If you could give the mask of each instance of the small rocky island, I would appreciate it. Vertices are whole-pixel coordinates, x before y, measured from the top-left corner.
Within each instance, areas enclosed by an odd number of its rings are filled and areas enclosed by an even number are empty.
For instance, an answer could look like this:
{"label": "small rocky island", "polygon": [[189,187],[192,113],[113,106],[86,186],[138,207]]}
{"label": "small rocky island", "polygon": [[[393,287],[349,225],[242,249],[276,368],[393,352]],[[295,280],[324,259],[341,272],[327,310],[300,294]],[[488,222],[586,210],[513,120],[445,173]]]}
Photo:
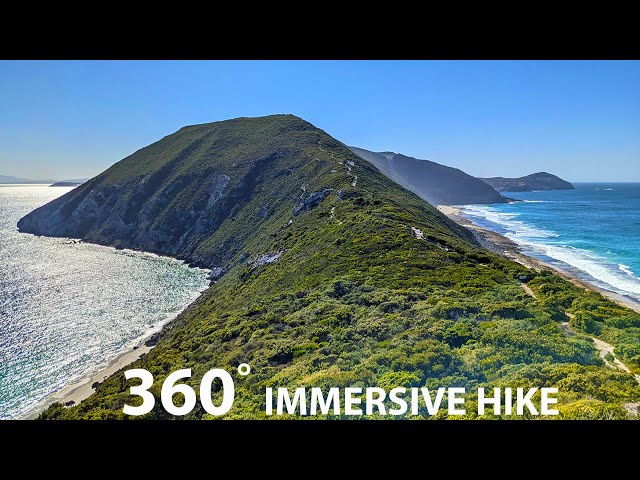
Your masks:
{"label": "small rocky island", "polygon": [[56,182],[50,185],[50,187],[75,187],[81,185],[87,181],[89,179],[78,179],[76,180],[68,180]]}

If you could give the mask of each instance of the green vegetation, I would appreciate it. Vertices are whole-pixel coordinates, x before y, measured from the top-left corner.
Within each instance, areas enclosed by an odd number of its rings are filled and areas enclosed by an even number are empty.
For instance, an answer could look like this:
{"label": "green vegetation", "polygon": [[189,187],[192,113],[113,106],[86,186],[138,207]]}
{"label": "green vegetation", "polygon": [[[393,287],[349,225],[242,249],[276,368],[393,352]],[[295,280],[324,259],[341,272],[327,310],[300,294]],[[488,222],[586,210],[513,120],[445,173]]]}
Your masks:
{"label": "green vegetation", "polygon": [[[535,278],[527,283],[541,300],[542,305],[553,313],[553,318],[564,321],[568,321],[573,328],[599,338],[615,346],[615,354],[626,366],[636,373],[640,375],[640,313],[631,310],[613,303],[594,291],[583,289],[564,280],[548,271],[543,271]],[[565,312],[570,315],[565,316]]]}
{"label": "green vegetation", "polygon": [[[470,233],[351,153],[344,145],[304,121],[291,116],[274,116],[189,127],[144,149],[67,195],[55,207],[65,211],[67,226],[57,224],[49,206],[36,212],[21,225],[54,235],[71,225],[84,225],[80,236],[102,243],[138,246],[147,241],[163,252],[183,237],[181,255],[211,267],[222,266],[227,273],[163,331],[154,350],[127,368],[142,367],[153,373],[156,408],[145,418],[170,418],[160,405],[160,385],[169,373],[181,368],[193,368],[193,377],[187,382],[195,387],[209,368],[225,368],[235,377],[236,399],[228,418],[264,418],[265,387],[465,387],[469,393],[480,387],[558,387],[560,418],[626,418],[625,403],[640,401],[640,388],[632,376],[605,366],[587,335],[597,334],[617,346],[616,354],[638,367],[638,315],[589,292],[585,292],[549,272],[536,273],[476,246]],[[125,418],[121,406],[137,402],[127,392],[138,380],[126,381],[121,371],[106,379],[88,399],[70,409],[56,403],[40,416],[45,419],[74,419]],[[136,187],[165,167],[169,149],[177,159],[153,191],[140,196],[128,230],[116,228],[125,211],[118,208],[121,195],[133,201]],[[208,207],[196,185],[170,198],[162,195],[177,184],[191,185],[191,175],[199,175],[208,186],[223,174],[231,178],[217,201]],[[103,223],[90,224],[88,200],[103,197],[112,210],[100,213]],[[567,336],[557,323],[568,319],[565,312],[575,314],[572,326],[586,335]],[[326,192],[321,200],[294,216],[294,208],[315,192]],[[526,274],[540,302],[526,294],[517,278]],[[242,378],[235,373],[239,363],[251,364],[251,374]],[[152,222],[141,212],[151,211],[157,198],[163,199]],[[202,211],[218,219],[210,231],[205,228]],[[186,418],[209,418],[199,404]],[[468,418],[474,418],[473,397],[467,397]],[[424,239],[415,238],[412,227],[424,232]],[[282,255],[270,263],[258,258],[275,258],[275,252]],[[174,222],[175,209],[179,209],[181,222]],[[181,144],[174,148],[172,138]]]}

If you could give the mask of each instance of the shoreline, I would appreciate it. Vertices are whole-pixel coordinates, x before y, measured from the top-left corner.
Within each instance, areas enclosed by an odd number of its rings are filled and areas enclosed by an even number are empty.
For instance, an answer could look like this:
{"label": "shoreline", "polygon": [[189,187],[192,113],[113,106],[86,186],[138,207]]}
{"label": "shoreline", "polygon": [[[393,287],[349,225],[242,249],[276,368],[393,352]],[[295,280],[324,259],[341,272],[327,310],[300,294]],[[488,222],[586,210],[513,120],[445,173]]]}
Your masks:
{"label": "shoreline", "polygon": [[[20,416],[16,420],[34,420],[52,404],[58,402],[66,406],[76,406],[95,392],[93,385],[102,382],[111,375],[149,353],[155,346],[161,332],[170,324],[200,300],[202,296],[211,286],[210,281],[207,286],[200,290],[198,296],[179,310],[173,312],[142,336],[133,347],[128,348],[98,364],[96,372],[88,373],[72,384],[68,385],[44,398],[27,412]],[[120,249],[107,245],[85,242],[79,239],[66,238],[76,243],[82,243],[126,253],[128,251],[135,253],[167,258],[184,264],[191,268],[209,270],[203,267],[191,265],[186,261],[174,257],[141,250],[135,250],[126,248]]]}
{"label": "shoreline", "polygon": [[133,346],[120,352],[109,360],[98,365],[98,370],[92,373],[87,374],[75,382],[49,395],[27,412],[18,418],[18,420],[34,420],[53,403],[59,402],[66,406],[76,406],[95,392],[93,386],[96,382],[100,383],[113,374],[149,353],[156,345],[161,332],[199,301],[212,285],[210,284],[199,292],[198,296],[192,301],[157,325]]}
{"label": "shoreline", "polygon": [[48,396],[31,410],[20,418],[20,420],[34,420],[53,403],[59,402],[66,406],[76,406],[95,392],[93,386],[96,382],[101,383],[109,376],[137,360],[144,355],[148,354],[155,346],[158,334],[172,319],[160,325],[158,329],[151,334],[141,340],[132,348],[123,351],[113,358],[103,367],[91,374],[82,378],[76,382]]}
{"label": "shoreline", "polygon": [[442,213],[455,222],[469,229],[474,235],[479,244],[484,248],[504,257],[517,262],[528,268],[538,271],[545,269],[554,271],[565,279],[582,288],[598,292],[608,299],[618,304],[636,311],[640,313],[640,301],[616,292],[595,285],[578,277],[570,271],[523,253],[519,244],[498,233],[477,225],[463,215],[458,208],[451,206],[437,205],[436,208]]}

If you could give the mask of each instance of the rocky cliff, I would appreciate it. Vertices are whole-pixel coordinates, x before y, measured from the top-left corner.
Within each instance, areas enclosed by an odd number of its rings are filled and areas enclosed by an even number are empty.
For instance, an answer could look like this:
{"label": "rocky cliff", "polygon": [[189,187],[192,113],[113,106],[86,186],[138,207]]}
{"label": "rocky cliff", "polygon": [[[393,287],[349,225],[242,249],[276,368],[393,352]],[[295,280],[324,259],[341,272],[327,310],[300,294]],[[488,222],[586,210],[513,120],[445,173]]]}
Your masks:
{"label": "rocky cliff", "polygon": [[[275,231],[330,197],[335,200],[362,197],[371,186],[357,185],[357,177],[374,176],[380,183],[385,181],[370,164],[354,155],[341,143],[302,119],[291,115],[275,115],[261,118],[243,118],[186,127],[130,155],[101,174],[21,219],[18,225],[20,231],[42,235],[73,237],[100,244],[137,249],[174,256],[219,272],[227,271],[232,260],[251,254],[251,246],[260,244]],[[444,229],[473,242],[470,233],[437,212],[425,206],[426,210]]]}

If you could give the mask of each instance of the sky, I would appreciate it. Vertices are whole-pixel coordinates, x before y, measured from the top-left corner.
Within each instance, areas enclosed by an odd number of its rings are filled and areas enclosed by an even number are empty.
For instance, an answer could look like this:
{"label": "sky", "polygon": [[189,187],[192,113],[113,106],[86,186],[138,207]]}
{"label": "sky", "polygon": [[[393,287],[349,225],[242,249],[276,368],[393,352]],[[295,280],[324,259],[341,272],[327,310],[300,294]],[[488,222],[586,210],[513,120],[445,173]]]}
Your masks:
{"label": "sky", "polygon": [[375,151],[391,151],[456,167],[476,176],[519,176],[546,170],[570,181],[640,181],[640,61],[0,61],[0,174],[35,179],[52,178],[56,180],[94,176],[126,156],[184,126],[244,116],[290,113],[300,116],[345,143]]}

